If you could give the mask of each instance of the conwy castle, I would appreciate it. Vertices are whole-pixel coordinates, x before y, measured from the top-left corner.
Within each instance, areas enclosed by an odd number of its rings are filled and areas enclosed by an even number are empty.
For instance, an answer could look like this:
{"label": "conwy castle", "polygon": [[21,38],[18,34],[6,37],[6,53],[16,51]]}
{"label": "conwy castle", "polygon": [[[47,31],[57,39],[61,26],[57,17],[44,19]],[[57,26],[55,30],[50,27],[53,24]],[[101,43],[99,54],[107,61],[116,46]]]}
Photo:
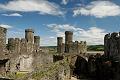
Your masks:
{"label": "conwy castle", "polygon": [[[38,36],[34,36],[34,31],[31,29],[26,29],[25,32],[25,38],[20,38],[22,39],[16,38],[8,38],[8,44],[6,44],[6,35],[7,29],[0,27],[0,52],[1,50],[0,57],[0,72],[9,72],[24,71],[30,72],[33,71],[36,66],[35,67],[33,63],[38,63],[38,61],[37,61],[38,59],[41,64],[44,63],[45,63],[45,62],[41,62],[44,61],[40,59],[46,57],[44,58],[48,58],[46,60],[46,64],[47,63],[52,62],[52,56],[50,59],[49,56],[51,56],[46,54],[46,56],[44,53],[40,52],[40,37]],[[44,55],[41,55],[42,54]],[[47,60],[48,59],[50,60]]]}
{"label": "conwy castle", "polygon": [[77,41],[73,42],[73,32],[69,31],[66,31],[65,34],[65,45],[63,42],[63,38],[61,37],[57,37],[57,47],[58,45],[57,49],[58,53],[82,53],[80,54],[85,53],[86,53],[87,49],[87,46],[86,41],[77,42],[79,41]]}
{"label": "conwy castle", "polygon": [[[34,33],[33,29],[26,29],[25,32],[25,38],[8,38],[8,40],[6,40],[7,29],[2,27],[0,27],[0,76],[0,80],[74,80],[71,78],[75,77],[78,80],[84,79],[87,80],[120,80],[120,33],[118,33],[106,34],[104,38],[104,54],[99,54],[99,53],[92,55],[94,54],[87,54],[87,45],[86,41],[77,41],[73,42],[73,32],[71,31],[65,31],[65,43],[63,43],[63,37],[57,37],[57,47],[50,49],[52,48],[41,47],[40,44],[40,36],[35,36]],[[6,77],[7,79],[4,78]]]}
{"label": "conwy castle", "polygon": [[[65,34],[65,44],[63,43],[63,39],[62,37],[58,37],[57,40],[57,52],[53,53],[55,54],[50,54],[48,50],[47,52],[45,51],[40,47],[40,37],[38,36],[34,36],[34,31],[31,29],[26,29],[25,32],[25,38],[8,38],[7,43],[6,45],[6,37],[7,29],[2,27],[0,27],[0,59],[0,73],[8,73],[15,72],[13,73],[21,72],[25,72],[29,73],[35,70],[40,67],[40,66],[49,64],[53,63],[64,58],[65,55],[76,54],[80,54],[84,53],[85,54],[87,50],[87,46],[86,42],[83,41],[79,42],[77,41],[73,42],[73,32],[69,31],[66,31]],[[62,55],[62,58],[61,57]]]}

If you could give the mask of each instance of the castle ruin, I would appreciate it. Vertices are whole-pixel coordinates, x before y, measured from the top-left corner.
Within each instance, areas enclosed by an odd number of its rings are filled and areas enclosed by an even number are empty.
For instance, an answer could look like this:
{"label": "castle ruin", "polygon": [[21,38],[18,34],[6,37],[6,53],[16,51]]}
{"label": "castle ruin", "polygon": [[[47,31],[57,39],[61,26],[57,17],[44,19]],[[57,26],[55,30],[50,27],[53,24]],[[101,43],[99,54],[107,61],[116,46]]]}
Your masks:
{"label": "castle ruin", "polygon": [[80,41],[82,42],[77,41],[73,42],[73,32],[71,31],[66,31],[65,34],[65,45],[63,42],[63,38],[62,37],[58,37],[57,40],[57,52],[60,53],[71,53],[76,54],[74,53],[81,54],[86,53],[87,49],[87,46],[86,41]]}
{"label": "castle ruin", "polygon": [[[40,37],[38,36],[34,36],[34,31],[31,29],[26,29],[25,32],[25,38],[8,38],[8,44],[6,44],[6,37],[7,29],[6,29],[2,27],[0,27],[0,52],[1,50],[0,55],[0,72],[15,72],[19,71],[30,72],[34,70],[37,66],[38,65],[47,64],[53,62],[53,56],[51,55],[40,51]],[[47,60],[42,60],[45,59]]]}
{"label": "castle ruin", "polygon": [[[68,76],[73,75],[70,73],[73,73],[76,60],[78,56],[79,55],[86,53],[87,49],[87,45],[85,41],[78,42],[78,41],[73,42],[73,32],[71,31],[66,31],[65,34],[65,43],[63,43],[63,37],[57,37],[57,52],[58,55],[55,54],[56,52],[52,53],[52,54],[48,51],[44,51],[40,46],[40,36],[38,36],[34,35],[34,30],[32,29],[25,29],[25,37],[20,39],[21,38],[8,38],[7,43],[6,45],[6,37],[7,29],[0,27],[0,51],[1,49],[0,56],[0,73],[14,72],[15,73],[19,72],[32,73],[33,71],[37,71],[38,68],[41,71],[45,71],[47,67],[46,65],[50,66],[50,64],[53,64],[53,66],[57,64],[57,69],[58,69],[62,72],[57,71],[53,71],[56,72],[54,73],[59,75],[51,75],[54,77],[51,80],[54,78],[56,79],[56,76],[59,77],[63,78],[63,76]],[[64,65],[60,65],[63,64],[64,62]],[[49,77],[47,76],[46,76],[47,78]],[[45,80],[47,79],[42,79]],[[58,79],[61,80],[63,79]],[[67,64],[66,62],[67,60]],[[71,67],[72,66],[74,67]]]}
{"label": "castle ruin", "polygon": [[[105,37],[104,37],[104,54],[105,54],[105,56],[109,57],[109,58],[112,57],[112,58],[117,59],[117,57],[120,57],[120,54],[119,53],[120,53],[120,33],[116,33],[116,32],[110,34],[110,33],[105,35]],[[118,58],[119,59],[119,58]]]}

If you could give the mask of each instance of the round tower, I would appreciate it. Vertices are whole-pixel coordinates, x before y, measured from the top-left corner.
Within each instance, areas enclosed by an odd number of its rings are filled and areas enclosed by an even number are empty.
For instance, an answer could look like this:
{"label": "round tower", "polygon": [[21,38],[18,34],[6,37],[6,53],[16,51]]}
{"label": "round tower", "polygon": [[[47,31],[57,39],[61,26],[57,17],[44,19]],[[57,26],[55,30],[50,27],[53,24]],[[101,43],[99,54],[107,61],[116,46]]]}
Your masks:
{"label": "round tower", "polygon": [[15,38],[15,51],[16,53],[20,53],[20,39],[19,38]]}
{"label": "round tower", "polygon": [[66,31],[65,34],[65,52],[68,53],[70,52],[70,48],[71,44],[73,41],[73,32],[71,31]]}
{"label": "round tower", "polygon": [[8,38],[8,50],[13,51],[15,48],[15,39],[13,38]]}
{"label": "round tower", "polygon": [[33,29],[25,29],[25,39],[28,41],[26,42],[33,43],[34,39],[34,33]]}
{"label": "round tower", "polygon": [[73,32],[71,31],[66,31],[65,34],[65,43],[68,44],[68,43],[73,41]]}
{"label": "round tower", "polygon": [[20,50],[21,54],[23,54],[27,53],[27,42],[25,38],[22,38],[20,44]]}
{"label": "round tower", "polygon": [[62,45],[63,41],[63,38],[61,37],[57,37],[57,45]]}
{"label": "round tower", "polygon": [[2,27],[0,27],[0,51],[4,51],[6,48],[6,35],[7,29]]}
{"label": "round tower", "polygon": [[61,37],[57,37],[57,51],[58,53],[62,53],[63,51],[63,38]]}
{"label": "round tower", "polygon": [[34,41],[35,49],[38,49],[40,45],[40,36],[34,36]]}

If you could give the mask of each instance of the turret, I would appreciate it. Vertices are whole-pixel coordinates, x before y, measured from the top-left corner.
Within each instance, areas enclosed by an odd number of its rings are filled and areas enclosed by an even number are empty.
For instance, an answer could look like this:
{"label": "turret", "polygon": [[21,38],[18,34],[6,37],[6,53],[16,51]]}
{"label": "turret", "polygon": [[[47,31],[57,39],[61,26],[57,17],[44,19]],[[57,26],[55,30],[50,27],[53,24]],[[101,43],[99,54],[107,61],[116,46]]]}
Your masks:
{"label": "turret", "polygon": [[15,38],[15,51],[16,53],[20,53],[20,39],[19,38]]}
{"label": "turret", "polygon": [[73,38],[73,32],[71,31],[66,31],[65,34],[65,52],[68,53],[70,52],[70,48],[72,44]]}
{"label": "turret", "polygon": [[0,51],[2,51],[3,52],[6,48],[6,35],[7,29],[6,28],[0,27]]}
{"label": "turret", "polygon": [[8,38],[8,50],[10,51],[14,51],[15,49],[15,39],[13,38]]}
{"label": "turret", "polygon": [[64,51],[63,38],[61,37],[57,37],[57,52],[60,53],[64,52]]}
{"label": "turret", "polygon": [[25,32],[25,39],[28,41],[26,42],[33,43],[34,39],[34,33],[33,35],[34,31],[31,29],[26,29]]}
{"label": "turret", "polygon": [[21,42],[20,50],[21,54],[27,53],[27,42],[25,38],[22,38],[20,44]]}
{"label": "turret", "polygon": [[40,46],[40,36],[34,36],[34,42],[35,50],[39,48]]}

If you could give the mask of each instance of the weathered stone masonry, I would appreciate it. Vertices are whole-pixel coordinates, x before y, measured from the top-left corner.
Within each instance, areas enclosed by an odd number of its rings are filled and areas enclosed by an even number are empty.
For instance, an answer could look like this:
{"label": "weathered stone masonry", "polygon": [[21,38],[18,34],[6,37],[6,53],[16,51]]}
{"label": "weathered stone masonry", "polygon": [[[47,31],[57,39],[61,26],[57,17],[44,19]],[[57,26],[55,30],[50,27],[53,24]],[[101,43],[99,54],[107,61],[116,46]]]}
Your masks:
{"label": "weathered stone masonry", "polygon": [[66,31],[65,34],[65,45],[64,47],[63,38],[62,37],[58,37],[57,40],[57,52],[60,53],[86,53],[87,49],[87,46],[86,41],[77,42],[79,41],[77,41],[73,42],[73,32],[71,31]]}
{"label": "weathered stone masonry", "polygon": [[110,35],[110,33],[105,35],[104,40],[104,52],[105,56],[110,57],[119,57],[120,55],[120,33],[117,33],[116,32],[112,33]]}
{"label": "weathered stone masonry", "polygon": [[58,54],[59,53],[63,53],[64,51],[64,47],[63,38],[61,37],[57,37],[57,46],[58,44],[57,49]]}
{"label": "weathered stone masonry", "polygon": [[[53,55],[51,55],[48,53],[41,52],[40,47],[40,37],[38,36],[34,36],[34,31],[31,29],[26,29],[25,32],[25,38],[8,38],[8,43],[6,47],[6,35],[7,29],[3,28],[4,27],[0,27],[0,52],[1,50],[0,55],[0,59],[2,63],[1,65],[0,63],[0,69],[3,69],[3,66],[5,70],[2,71],[6,72],[7,71],[12,72],[23,71],[30,72],[34,70],[34,69],[40,65],[43,65],[53,62]],[[5,61],[6,60],[8,61]]]}
{"label": "weathered stone masonry", "polygon": [[34,36],[34,49],[37,50],[39,49],[40,45],[40,37],[38,36]]}
{"label": "weathered stone masonry", "polygon": [[6,71],[5,65],[6,67],[6,62],[8,61],[7,57],[6,53],[7,55],[6,42],[6,35],[7,29],[6,29],[2,27],[0,27],[0,73],[4,72],[5,71]]}
{"label": "weathered stone masonry", "polygon": [[6,35],[7,29],[0,27],[0,51],[3,52],[6,50]]}

